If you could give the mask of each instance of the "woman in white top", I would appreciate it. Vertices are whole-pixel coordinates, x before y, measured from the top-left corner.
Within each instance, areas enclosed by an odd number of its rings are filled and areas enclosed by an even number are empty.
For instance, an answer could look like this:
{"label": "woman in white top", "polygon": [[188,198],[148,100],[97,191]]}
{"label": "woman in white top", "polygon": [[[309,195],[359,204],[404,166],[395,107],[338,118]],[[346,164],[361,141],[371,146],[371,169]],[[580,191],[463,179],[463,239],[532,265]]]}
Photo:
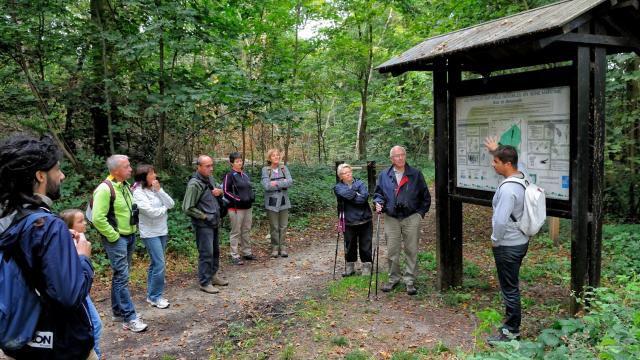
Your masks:
{"label": "woman in white top", "polygon": [[134,200],[139,210],[139,228],[141,238],[146,247],[151,260],[148,271],[147,290],[147,302],[153,306],[162,309],[169,307],[169,301],[162,296],[165,284],[165,254],[167,242],[168,228],[167,224],[168,212],[174,205],[173,199],[162,189],[152,165],[143,164],[137,166],[135,174],[135,182],[132,188]]}

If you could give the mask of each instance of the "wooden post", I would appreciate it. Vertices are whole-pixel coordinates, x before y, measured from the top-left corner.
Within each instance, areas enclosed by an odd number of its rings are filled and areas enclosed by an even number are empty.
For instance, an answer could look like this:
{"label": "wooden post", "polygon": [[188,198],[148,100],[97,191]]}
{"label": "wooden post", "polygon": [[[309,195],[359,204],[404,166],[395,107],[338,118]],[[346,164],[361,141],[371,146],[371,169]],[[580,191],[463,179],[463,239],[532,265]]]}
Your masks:
{"label": "wooden post", "polygon": [[450,278],[451,270],[451,265],[448,258],[449,250],[449,212],[448,189],[448,175],[449,171],[448,162],[448,118],[447,114],[448,108],[447,85],[446,62],[442,59],[434,60],[433,81],[434,119],[435,145],[435,194],[436,210],[436,249],[437,271],[437,286],[439,290],[448,289],[451,284]]}
{"label": "wooden post", "polygon": [[[447,78],[447,65],[445,59],[439,59],[434,62],[433,80],[435,147],[435,167],[436,171],[435,182],[436,224],[436,254],[438,271],[437,276],[437,286],[440,291],[461,284],[462,272],[462,203],[458,201],[451,201],[449,194],[452,183],[450,164],[456,153],[450,151],[450,130],[452,105],[449,104],[452,100],[449,96],[450,87]],[[453,75],[453,79],[460,79],[460,73],[458,69]]]}
{"label": "wooden post", "polygon": [[376,162],[374,161],[368,161],[367,164],[367,168],[368,188],[370,197],[372,197],[375,190],[376,184]]}
{"label": "wooden post", "polygon": [[[451,286],[462,286],[463,264],[463,204],[461,200],[455,200],[449,197],[450,247],[451,279],[450,277]],[[449,60],[448,65],[448,96],[449,102],[448,106],[449,146],[448,157],[449,155],[448,190],[449,194],[453,193],[456,185],[457,161],[456,127],[455,118],[456,111],[455,102],[455,89],[458,88],[461,81],[462,73],[458,63]]]}
{"label": "wooden post", "polygon": [[[602,47],[595,47],[592,51],[591,57],[592,67],[592,94],[591,133],[592,143],[591,184],[591,203],[592,217],[589,232],[589,286],[596,287],[600,286],[602,236],[604,173],[605,112],[605,96],[607,63],[606,58],[606,49]],[[605,34],[606,30],[597,22],[594,29],[596,34]]]}
{"label": "wooden post", "polygon": [[[570,313],[575,314],[582,308],[575,299],[583,297],[588,268],[589,199],[590,157],[589,124],[591,99],[590,98],[590,80],[591,76],[590,65],[590,48],[586,46],[578,46],[574,63],[575,79],[573,99],[575,99],[574,106],[575,112],[572,116],[572,123],[571,130],[574,134],[572,138],[571,155],[571,191],[572,215],[571,264],[571,290],[575,296],[570,303]],[[583,25],[579,31],[583,33],[588,30],[588,26]]]}
{"label": "wooden post", "polygon": [[551,240],[552,240],[555,247],[559,247],[559,228],[560,222],[558,217],[548,217],[549,236]]}

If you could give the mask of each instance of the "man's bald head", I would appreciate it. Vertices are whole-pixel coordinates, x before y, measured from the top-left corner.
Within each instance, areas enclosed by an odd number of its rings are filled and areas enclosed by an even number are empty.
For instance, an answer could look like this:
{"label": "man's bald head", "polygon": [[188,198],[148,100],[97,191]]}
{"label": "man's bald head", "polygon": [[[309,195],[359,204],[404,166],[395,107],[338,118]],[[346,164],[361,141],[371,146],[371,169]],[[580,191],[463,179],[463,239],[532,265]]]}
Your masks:
{"label": "man's bald head", "polygon": [[204,155],[200,155],[197,160],[197,172],[203,176],[206,177],[212,176],[211,175],[213,171],[213,160],[210,156]]}

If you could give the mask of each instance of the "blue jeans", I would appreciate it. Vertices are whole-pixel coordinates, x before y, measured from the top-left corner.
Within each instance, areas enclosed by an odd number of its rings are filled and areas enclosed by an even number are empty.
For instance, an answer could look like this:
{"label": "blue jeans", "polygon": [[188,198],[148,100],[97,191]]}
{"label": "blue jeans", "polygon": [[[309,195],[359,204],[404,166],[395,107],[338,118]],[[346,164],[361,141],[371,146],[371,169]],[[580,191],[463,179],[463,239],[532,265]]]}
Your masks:
{"label": "blue jeans", "polygon": [[91,322],[92,322],[94,339],[94,350],[99,358],[101,358],[101,353],[99,345],[102,331],[102,322],[98,312],[90,297],[86,296],[86,301],[88,308],[87,308]]}
{"label": "blue jeans", "polygon": [[102,242],[110,262],[113,271],[111,293],[112,311],[114,316],[121,317],[126,321],[134,320],[137,317],[134,305],[130,295],[128,283],[129,279],[129,269],[131,266],[133,252],[135,248],[135,234],[122,236],[114,242],[110,242],[104,238]]}
{"label": "blue jeans", "polygon": [[147,297],[153,301],[158,301],[162,296],[165,284],[165,252],[167,244],[167,235],[163,236],[148,238],[141,238],[148,252],[151,261],[150,262],[148,270],[147,285]]}

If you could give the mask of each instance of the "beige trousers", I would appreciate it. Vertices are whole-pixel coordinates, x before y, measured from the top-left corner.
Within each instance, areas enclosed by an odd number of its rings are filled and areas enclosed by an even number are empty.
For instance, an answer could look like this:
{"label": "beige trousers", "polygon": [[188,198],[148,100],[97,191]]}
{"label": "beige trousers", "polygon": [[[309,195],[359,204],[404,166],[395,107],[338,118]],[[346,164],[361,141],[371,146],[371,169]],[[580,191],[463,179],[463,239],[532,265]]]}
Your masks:
{"label": "beige trousers", "polygon": [[[250,232],[252,225],[252,208],[248,209],[240,209],[228,212],[231,227],[229,239],[230,239],[230,253],[233,258],[238,258],[241,256],[247,256],[252,254]],[[238,247],[240,244],[240,250]]]}
{"label": "beige trousers", "polygon": [[[401,220],[392,217],[385,214],[384,221],[384,231],[387,242],[387,257],[389,272],[389,283],[398,283],[403,278],[405,284],[415,284],[417,265],[418,242],[419,236],[420,222],[422,218],[419,213],[414,214]],[[400,271],[400,253],[402,245],[404,245],[404,249],[406,264],[404,275],[402,278]]]}

